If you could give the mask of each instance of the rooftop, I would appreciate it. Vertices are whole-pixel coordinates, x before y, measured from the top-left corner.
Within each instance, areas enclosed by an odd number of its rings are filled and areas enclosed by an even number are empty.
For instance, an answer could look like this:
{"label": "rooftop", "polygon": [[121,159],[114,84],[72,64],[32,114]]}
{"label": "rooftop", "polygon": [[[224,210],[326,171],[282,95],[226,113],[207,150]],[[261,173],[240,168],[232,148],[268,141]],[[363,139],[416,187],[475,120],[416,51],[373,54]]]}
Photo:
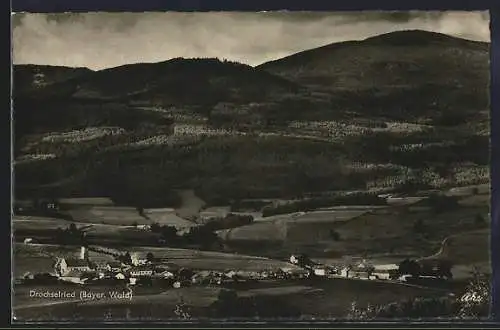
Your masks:
{"label": "rooftop", "polygon": [[130,272],[139,271],[153,271],[153,268],[149,266],[134,266],[129,269]]}
{"label": "rooftop", "polygon": [[91,266],[90,262],[88,260],[72,258],[70,259],[65,259],[66,263],[68,267],[80,267]]}
{"label": "rooftop", "polygon": [[95,276],[95,275],[96,274],[87,272],[75,270],[71,270],[71,271],[63,276],[61,277],[70,277],[83,279],[86,278],[91,278]]}

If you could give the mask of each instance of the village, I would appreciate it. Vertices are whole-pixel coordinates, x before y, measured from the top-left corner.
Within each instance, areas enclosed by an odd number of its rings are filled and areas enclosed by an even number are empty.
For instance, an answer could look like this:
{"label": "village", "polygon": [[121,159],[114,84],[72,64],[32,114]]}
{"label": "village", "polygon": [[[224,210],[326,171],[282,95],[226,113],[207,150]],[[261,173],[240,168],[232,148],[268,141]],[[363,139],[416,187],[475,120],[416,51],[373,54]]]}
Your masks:
{"label": "village", "polygon": [[89,286],[96,285],[117,285],[168,288],[178,288],[197,285],[217,285],[222,286],[230,284],[257,282],[273,282],[291,280],[332,280],[340,278],[358,280],[384,281],[389,282],[415,284],[426,286],[430,286],[450,280],[452,276],[450,269],[443,271],[442,267],[447,267],[439,262],[427,263],[405,260],[399,264],[393,264],[373,265],[365,260],[361,260],[346,264],[326,265],[315,262],[305,255],[291,255],[288,262],[292,267],[285,267],[255,271],[232,269],[221,271],[181,267],[165,258],[157,258],[150,252],[144,257],[140,257],[135,253],[126,253],[119,255],[114,255],[115,261],[92,260],[89,256],[89,250],[100,253],[106,253],[105,250],[95,247],[81,246],[78,258],[58,257],[54,264],[53,273],[26,273],[16,284],[52,284],[63,283]]}

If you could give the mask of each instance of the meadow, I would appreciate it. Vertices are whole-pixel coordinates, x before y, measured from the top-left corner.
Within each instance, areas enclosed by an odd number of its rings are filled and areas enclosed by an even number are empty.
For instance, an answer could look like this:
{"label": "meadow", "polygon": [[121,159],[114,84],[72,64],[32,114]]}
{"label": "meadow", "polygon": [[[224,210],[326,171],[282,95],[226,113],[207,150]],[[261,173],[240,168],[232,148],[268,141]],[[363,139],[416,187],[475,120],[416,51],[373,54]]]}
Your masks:
{"label": "meadow", "polygon": [[[341,319],[346,317],[354,301],[359,307],[365,307],[369,304],[382,304],[417,297],[438,297],[446,294],[442,291],[404,285],[358,280],[333,279],[333,280],[298,282],[290,281],[277,284],[262,284],[257,283],[250,287],[235,289],[235,297],[229,302],[233,307],[226,311],[225,319],[231,319],[246,311],[256,317],[267,318],[272,310],[276,310],[279,305],[282,313],[293,313],[299,310],[302,319],[314,318],[319,319]],[[72,319],[99,320],[108,319],[118,320],[123,319],[149,321],[171,319],[177,318],[174,312],[178,304],[183,304],[185,310],[189,310],[191,319],[214,317],[221,317],[213,312],[216,301],[223,302],[221,292],[225,289],[218,287],[188,287],[177,289],[171,289],[153,294],[143,294],[139,293],[133,296],[132,300],[101,300],[24,308],[15,311],[16,317],[23,320]],[[250,305],[243,304],[250,301]]]}

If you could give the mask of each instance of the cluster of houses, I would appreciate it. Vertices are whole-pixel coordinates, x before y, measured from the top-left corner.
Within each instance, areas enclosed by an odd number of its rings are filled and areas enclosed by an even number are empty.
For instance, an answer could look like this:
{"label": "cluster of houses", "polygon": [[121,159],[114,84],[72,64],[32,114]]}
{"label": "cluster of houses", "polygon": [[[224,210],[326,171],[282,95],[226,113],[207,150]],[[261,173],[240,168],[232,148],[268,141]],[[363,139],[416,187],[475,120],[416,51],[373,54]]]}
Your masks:
{"label": "cluster of houses", "polygon": [[240,282],[268,280],[298,279],[308,277],[308,270],[280,268],[271,270],[251,271],[228,270],[224,271],[202,270],[194,270],[180,267],[173,263],[162,260],[158,262],[152,261],[147,258],[140,259],[135,254],[132,259],[132,264],[126,264],[120,261],[94,262],[88,257],[88,251],[85,247],[81,247],[80,258],[58,258],[54,267],[54,271],[59,280],[79,284],[88,284],[103,281],[121,281],[131,285],[138,285],[142,283],[149,283],[153,280],[163,280],[163,283],[168,283],[175,288],[188,285],[217,285]]}
{"label": "cluster of houses", "polygon": [[128,280],[131,285],[136,284],[138,280],[145,278],[170,279],[174,278],[179,269],[177,265],[168,263],[157,266],[153,265],[145,260],[137,259],[130,265],[124,263],[119,261],[97,262],[92,262],[88,256],[88,251],[85,247],[81,247],[80,258],[58,258],[53,269],[60,280],[80,284],[84,284],[94,280]]}
{"label": "cluster of houses", "polygon": [[130,262],[116,261],[92,261],[89,257],[87,248],[82,245],[79,258],[57,258],[53,268],[58,280],[78,284],[88,284],[106,281],[125,283],[129,285],[140,285],[144,283],[152,284],[155,279],[175,288],[188,285],[218,285],[230,283],[252,281],[298,279],[315,277],[379,280],[407,281],[408,275],[401,274],[400,266],[395,264],[379,265],[373,265],[363,260],[356,263],[350,263],[327,265],[316,263],[304,255],[292,255],[289,259],[289,263],[300,267],[280,268],[271,270],[251,271],[243,271],[231,270],[223,271],[195,270],[180,267],[176,264],[149,256],[141,258],[136,255],[130,256]]}
{"label": "cluster of houses", "polygon": [[323,265],[314,262],[304,255],[292,255],[289,260],[290,263],[300,266],[308,270],[311,275],[332,278],[348,278],[374,280],[400,280],[399,267],[397,264],[373,265],[364,260],[357,263],[349,263],[329,265]]}
{"label": "cluster of houses", "polygon": [[[427,284],[437,280],[450,280],[453,276],[451,272],[451,266],[448,261],[437,259],[421,259],[417,261],[405,261],[401,264],[379,264],[374,265],[364,260],[349,263],[326,265],[319,264],[314,262],[306,256],[302,255],[292,255],[289,260],[290,263],[297,265],[305,269],[309,272],[309,276],[332,278],[344,278],[374,280],[387,280],[421,284]],[[414,264],[418,267],[418,272],[408,272],[408,269],[402,269],[401,266],[404,262]]]}

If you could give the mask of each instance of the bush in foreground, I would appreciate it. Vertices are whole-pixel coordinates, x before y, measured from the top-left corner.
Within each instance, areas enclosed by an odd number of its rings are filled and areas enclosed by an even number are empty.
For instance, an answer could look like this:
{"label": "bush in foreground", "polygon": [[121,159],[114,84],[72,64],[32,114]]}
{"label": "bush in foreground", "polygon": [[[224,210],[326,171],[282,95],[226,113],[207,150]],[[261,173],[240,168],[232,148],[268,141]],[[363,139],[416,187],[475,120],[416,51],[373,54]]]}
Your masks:
{"label": "bush in foreground", "polygon": [[374,306],[370,305],[365,308],[358,307],[357,303],[353,302],[347,316],[348,319],[359,320],[403,318],[418,319],[446,318],[453,319],[481,319],[489,316],[490,300],[490,285],[488,277],[474,269],[473,273],[473,277],[464,291],[461,295],[429,298],[423,298],[419,297],[391,303],[386,305]]}

